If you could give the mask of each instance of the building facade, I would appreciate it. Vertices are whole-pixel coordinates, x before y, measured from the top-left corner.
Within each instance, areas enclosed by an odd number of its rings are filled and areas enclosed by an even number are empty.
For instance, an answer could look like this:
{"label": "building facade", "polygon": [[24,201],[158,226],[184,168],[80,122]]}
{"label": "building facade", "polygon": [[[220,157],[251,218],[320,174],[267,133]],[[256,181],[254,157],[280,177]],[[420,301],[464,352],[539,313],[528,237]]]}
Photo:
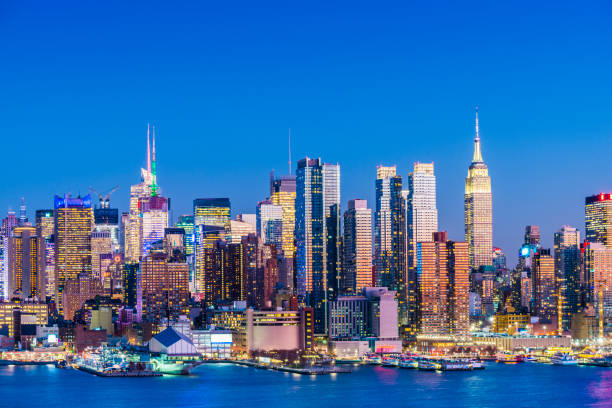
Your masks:
{"label": "building facade", "polygon": [[371,210],[367,206],[367,200],[355,199],[349,201],[348,208],[344,214],[344,226],[343,249],[344,250],[341,285],[341,293],[360,293],[364,287],[371,287],[373,283],[372,268],[372,217]]}

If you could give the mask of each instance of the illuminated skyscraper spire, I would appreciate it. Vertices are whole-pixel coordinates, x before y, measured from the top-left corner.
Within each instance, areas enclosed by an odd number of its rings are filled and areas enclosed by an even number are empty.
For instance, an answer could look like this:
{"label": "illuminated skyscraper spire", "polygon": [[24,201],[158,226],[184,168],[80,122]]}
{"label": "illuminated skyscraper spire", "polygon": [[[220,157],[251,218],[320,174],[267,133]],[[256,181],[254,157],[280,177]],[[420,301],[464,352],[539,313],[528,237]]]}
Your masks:
{"label": "illuminated skyscraper spire", "polygon": [[151,170],[152,174],[151,195],[152,196],[156,196],[158,188],[156,180],[156,165],[155,144],[155,128],[153,125],[153,133],[152,138],[153,136],[152,157],[152,165]]}
{"label": "illuminated skyscraper spire", "polygon": [[488,169],[482,158],[479,132],[478,113],[476,108],[475,140],[473,160],[469,167],[465,185],[464,207],[465,213],[465,239],[468,244],[470,267],[476,269],[483,265],[492,265],[492,236],[493,230],[491,180],[488,173]]}
{"label": "illuminated skyscraper spire", "polygon": [[149,122],[147,125],[147,170],[150,174],[151,170],[151,166],[150,149],[149,130]]}
{"label": "illuminated skyscraper spire", "polygon": [[479,130],[478,107],[476,107],[475,129],[475,139],[474,144],[475,142],[474,148],[473,163],[479,163],[483,162],[483,157],[482,159],[479,131]]}

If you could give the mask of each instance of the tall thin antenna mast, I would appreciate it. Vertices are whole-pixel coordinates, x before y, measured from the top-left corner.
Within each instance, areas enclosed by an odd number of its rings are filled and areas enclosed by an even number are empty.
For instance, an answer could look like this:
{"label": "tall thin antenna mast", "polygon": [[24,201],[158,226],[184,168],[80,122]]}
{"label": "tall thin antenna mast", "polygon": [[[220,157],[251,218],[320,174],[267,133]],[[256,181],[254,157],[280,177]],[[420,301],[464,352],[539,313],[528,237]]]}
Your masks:
{"label": "tall thin antenna mast", "polygon": [[151,170],[150,144],[150,140],[149,123],[147,123],[147,170],[150,174]]}
{"label": "tall thin antenna mast", "polygon": [[291,158],[291,136],[290,127],[289,129],[289,162],[288,160],[289,168],[289,174],[290,176],[292,171]]}

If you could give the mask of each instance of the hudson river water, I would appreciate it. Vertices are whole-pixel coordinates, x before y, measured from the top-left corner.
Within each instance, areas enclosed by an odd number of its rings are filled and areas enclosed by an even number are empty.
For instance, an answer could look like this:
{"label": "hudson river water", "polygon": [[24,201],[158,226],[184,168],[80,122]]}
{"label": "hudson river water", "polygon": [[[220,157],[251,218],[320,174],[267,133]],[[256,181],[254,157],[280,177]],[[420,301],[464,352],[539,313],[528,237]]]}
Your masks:
{"label": "hudson river water", "polygon": [[417,407],[422,408],[445,407],[551,407],[612,406],[612,369],[589,367],[564,367],[531,363],[508,365],[490,363],[485,370],[470,372],[427,372],[405,369],[364,366],[355,367],[354,373],[328,376],[303,376],[225,364],[209,364],[198,367],[190,377],[136,378],[102,378],[71,369],[57,369],[52,366],[0,367],[0,407],[54,408],[103,407],[203,407],[282,408],[361,407]]}

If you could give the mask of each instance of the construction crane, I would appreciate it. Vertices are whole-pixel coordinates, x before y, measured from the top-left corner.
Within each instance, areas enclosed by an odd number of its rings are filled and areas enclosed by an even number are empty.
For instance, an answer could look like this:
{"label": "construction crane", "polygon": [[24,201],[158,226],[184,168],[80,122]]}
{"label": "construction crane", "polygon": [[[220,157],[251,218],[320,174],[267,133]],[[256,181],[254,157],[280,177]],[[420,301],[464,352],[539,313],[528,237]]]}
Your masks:
{"label": "construction crane", "polygon": [[99,208],[109,208],[110,204],[110,197],[119,187],[119,185],[116,186],[102,193],[98,193],[93,187],[89,186],[89,191],[99,197]]}

